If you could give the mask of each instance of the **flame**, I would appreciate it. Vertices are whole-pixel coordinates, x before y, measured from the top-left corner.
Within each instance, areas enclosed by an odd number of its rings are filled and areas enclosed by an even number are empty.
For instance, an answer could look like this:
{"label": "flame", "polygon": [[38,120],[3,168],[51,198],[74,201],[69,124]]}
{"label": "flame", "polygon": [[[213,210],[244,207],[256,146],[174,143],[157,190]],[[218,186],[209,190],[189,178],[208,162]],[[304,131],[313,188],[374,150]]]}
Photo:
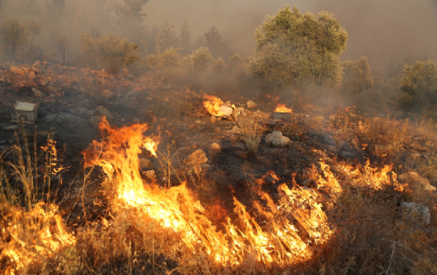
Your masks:
{"label": "flame", "polygon": [[211,95],[208,95],[204,93],[204,97],[209,100],[203,102],[203,104],[206,109],[211,115],[216,116],[220,116],[224,115],[220,112],[220,106],[224,105],[223,104],[223,102],[221,99]]}
{"label": "flame", "polygon": [[[185,184],[164,190],[155,184],[145,184],[139,174],[138,155],[144,145],[144,140],[151,140],[142,136],[148,125],[138,124],[122,128],[110,127],[105,118],[99,125],[101,131],[108,134],[106,139],[100,142],[94,141],[85,152],[85,166],[100,165],[116,187],[116,199],[111,203],[116,213],[135,209],[139,219],[150,221],[170,234],[178,236],[192,253],[197,254],[204,252],[217,264],[224,266],[238,266],[250,260],[265,266],[274,265],[284,266],[303,262],[313,256],[311,246],[317,243],[326,243],[333,234],[327,223],[327,219],[320,202],[322,198],[317,192],[295,187],[291,189],[284,183],[279,185],[280,200],[276,204],[267,193],[260,191],[259,194],[263,203],[255,201],[254,206],[260,215],[256,218],[248,213],[245,206],[234,197],[234,211],[235,221],[226,216],[221,232],[214,226],[200,202],[196,200]],[[268,174],[275,180],[280,180],[272,171]],[[298,229],[297,222],[303,229]],[[262,226],[258,221],[263,221]]]}
{"label": "flame", "polygon": [[285,104],[278,104],[274,112],[283,113],[292,113],[292,109],[291,108],[287,108]]}

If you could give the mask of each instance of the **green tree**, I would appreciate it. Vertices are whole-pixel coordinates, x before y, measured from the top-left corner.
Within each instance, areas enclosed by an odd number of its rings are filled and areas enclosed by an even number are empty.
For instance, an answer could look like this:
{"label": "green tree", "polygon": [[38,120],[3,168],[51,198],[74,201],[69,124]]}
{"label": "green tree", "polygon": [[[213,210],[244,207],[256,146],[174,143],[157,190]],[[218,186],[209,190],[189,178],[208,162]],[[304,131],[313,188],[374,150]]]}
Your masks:
{"label": "green tree", "polygon": [[208,48],[204,47],[200,47],[200,48],[194,51],[193,52],[190,56],[191,65],[193,66],[194,70],[200,72],[204,72],[208,70],[211,66],[213,61],[213,57],[211,53]]}
{"label": "green tree", "polygon": [[15,60],[17,48],[19,46],[28,43],[29,30],[25,23],[22,22],[15,18],[9,17],[2,21],[0,25],[0,40],[4,47],[7,54],[11,60]]}
{"label": "green tree", "polygon": [[354,96],[358,95],[362,92],[370,89],[373,85],[373,79],[369,63],[367,57],[362,57],[355,61],[346,61],[341,64],[344,70],[342,85],[341,90],[346,94],[350,94]]}
{"label": "green tree", "polygon": [[84,63],[89,66],[97,68],[105,68],[106,71],[112,74],[118,73],[121,68],[132,64],[139,60],[138,52],[138,48],[136,44],[124,39],[125,40],[120,39],[116,34],[112,33],[102,37],[97,38],[93,38],[88,34],[82,32],[80,37],[82,56]]}
{"label": "green tree", "polygon": [[301,88],[306,84],[311,83],[333,87],[341,84],[342,72],[339,57],[346,48],[347,32],[340,26],[339,21],[327,12],[321,12],[316,15],[309,12],[302,14],[294,7],[292,11],[288,6],[274,16],[268,16],[263,24],[256,31],[256,39],[257,45],[253,67],[255,75],[269,82],[282,86]]}
{"label": "green tree", "polygon": [[425,61],[417,61],[415,65],[405,64],[400,82],[401,89],[404,93],[400,99],[402,105],[410,107],[416,104],[420,106],[428,107],[430,105],[437,103],[437,66],[435,62],[431,60]]}

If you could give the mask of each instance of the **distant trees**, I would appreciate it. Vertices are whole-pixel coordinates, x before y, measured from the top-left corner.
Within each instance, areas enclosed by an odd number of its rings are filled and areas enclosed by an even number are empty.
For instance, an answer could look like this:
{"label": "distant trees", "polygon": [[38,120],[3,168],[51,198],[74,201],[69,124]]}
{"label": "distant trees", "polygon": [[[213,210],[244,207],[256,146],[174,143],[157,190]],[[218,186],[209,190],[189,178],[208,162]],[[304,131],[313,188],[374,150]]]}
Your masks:
{"label": "distant trees", "polygon": [[190,60],[193,67],[195,71],[199,72],[203,72],[208,70],[211,66],[213,62],[213,57],[211,53],[208,48],[204,47],[200,47],[200,48],[194,51],[193,52],[190,56]]}
{"label": "distant trees", "polygon": [[253,68],[255,75],[269,82],[282,86],[299,88],[309,83],[334,87],[341,83],[342,73],[339,57],[346,48],[347,33],[339,24],[338,20],[330,13],[322,12],[315,15],[309,12],[302,14],[294,7],[291,11],[288,6],[275,15],[267,17],[266,21],[256,30],[256,38],[257,46]]}
{"label": "distant trees", "polygon": [[115,13],[122,32],[124,37],[126,37],[130,40],[136,42],[134,43],[140,44],[145,41],[146,35],[145,29],[142,24],[143,20],[146,15],[143,11],[143,6],[150,0],[123,0],[122,4],[116,3],[115,6]]}
{"label": "distant trees", "polygon": [[130,65],[139,60],[138,52],[138,48],[136,44],[124,39],[125,40],[120,39],[116,34],[112,33],[102,37],[96,38],[91,37],[91,35],[82,32],[80,38],[82,59],[85,64],[97,68],[105,68],[106,71],[112,74],[118,73],[120,69],[128,65]]}
{"label": "distant trees", "polygon": [[401,105],[405,107],[412,107],[416,105],[419,107],[428,107],[434,104],[437,104],[437,66],[435,62],[431,60],[426,61],[418,61],[413,65],[405,64],[402,73],[400,84],[401,89],[403,93],[399,99]]}
{"label": "distant trees", "polygon": [[4,47],[7,55],[9,56],[10,60],[15,60],[17,48],[21,45],[28,43],[29,30],[28,26],[24,23],[15,18],[10,17],[3,20],[0,24],[0,41]]}
{"label": "distant trees", "polygon": [[215,26],[214,26],[208,30],[203,36],[204,40],[204,46],[208,48],[211,52],[211,54],[216,58],[221,57],[227,60],[232,54],[233,56],[234,52],[232,48],[232,42],[227,39],[223,39],[221,35]]}
{"label": "distant trees", "polygon": [[183,25],[181,26],[181,30],[179,38],[180,44],[180,46],[182,54],[186,54],[189,52],[191,44],[191,31],[189,30],[189,26],[187,20],[185,20]]}
{"label": "distant trees", "polygon": [[362,92],[372,88],[373,84],[373,79],[369,63],[367,57],[362,57],[355,61],[346,61],[341,64],[344,70],[342,85],[341,89],[343,93],[355,96],[359,95]]}
{"label": "distant trees", "polygon": [[58,50],[60,56],[63,64],[65,65],[66,63],[66,59],[68,50],[71,44],[69,40],[64,36],[60,37],[56,40],[55,45]]}

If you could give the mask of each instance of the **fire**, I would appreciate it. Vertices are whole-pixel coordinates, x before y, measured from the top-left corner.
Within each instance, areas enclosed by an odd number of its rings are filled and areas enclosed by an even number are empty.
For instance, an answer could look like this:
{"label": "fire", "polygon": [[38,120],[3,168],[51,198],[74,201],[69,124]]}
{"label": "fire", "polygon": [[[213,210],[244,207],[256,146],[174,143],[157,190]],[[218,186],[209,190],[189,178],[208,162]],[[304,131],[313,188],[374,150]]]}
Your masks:
{"label": "fire", "polygon": [[287,108],[285,104],[278,104],[274,112],[281,113],[292,113],[292,109],[291,108]]}
{"label": "fire", "polygon": [[[157,185],[144,183],[139,172],[139,158],[145,139],[150,142],[150,138],[145,138],[142,133],[148,128],[144,123],[121,128],[111,127],[105,119],[99,126],[102,133],[106,133],[107,137],[100,142],[94,141],[85,152],[85,166],[99,165],[114,184],[116,191],[116,199],[111,203],[115,213],[136,211],[136,220],[140,219],[157,225],[162,229],[155,229],[161,234],[165,231],[173,237],[177,236],[193,254],[200,255],[205,252],[216,264],[223,266],[239,266],[251,262],[265,266],[285,266],[300,263],[311,258],[313,254],[311,247],[315,244],[326,243],[332,235],[332,231],[329,227],[326,215],[322,209],[321,201],[322,196],[315,192],[298,187],[290,188],[283,183],[278,186],[280,197],[277,203],[266,193],[259,191],[262,202],[255,201],[254,206],[258,213],[256,218],[247,212],[246,207],[234,197],[234,221],[226,217],[222,232],[218,230],[208,218],[205,209],[194,197],[185,184],[164,190]],[[271,173],[272,178],[279,180],[277,176]]]}
{"label": "fire", "polygon": [[208,95],[204,93],[204,97],[208,100],[206,101],[204,101],[203,104],[206,109],[211,115],[216,116],[220,116],[224,115],[220,112],[220,106],[224,105],[223,104],[223,102],[221,99],[211,95]]}

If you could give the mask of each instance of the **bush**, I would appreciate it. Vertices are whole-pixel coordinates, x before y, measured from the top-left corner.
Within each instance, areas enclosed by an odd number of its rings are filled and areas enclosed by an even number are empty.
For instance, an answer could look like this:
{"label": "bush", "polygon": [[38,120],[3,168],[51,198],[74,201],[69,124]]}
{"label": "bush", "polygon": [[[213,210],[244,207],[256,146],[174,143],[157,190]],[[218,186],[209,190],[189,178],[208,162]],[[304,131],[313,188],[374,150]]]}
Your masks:
{"label": "bush", "polygon": [[406,107],[414,107],[412,106],[428,108],[437,103],[437,66],[435,62],[431,60],[425,61],[417,61],[415,65],[405,64],[400,82],[401,89],[403,93],[398,100],[401,106]]}
{"label": "bush", "polygon": [[192,65],[195,71],[200,72],[204,72],[208,70],[211,66],[213,61],[213,57],[208,48],[204,47],[200,47],[200,48],[194,51],[193,52],[190,56],[191,65]]}
{"label": "bush", "polygon": [[356,96],[363,92],[372,88],[373,84],[373,79],[367,57],[362,57],[355,61],[345,61],[342,65],[344,69],[343,81],[341,89],[343,93],[351,95]]}
{"label": "bush", "polygon": [[276,15],[267,17],[266,22],[256,30],[256,39],[257,45],[253,69],[258,77],[282,86],[293,87],[302,87],[306,84],[311,83],[333,87],[340,84],[342,72],[339,57],[346,48],[347,32],[340,26],[338,20],[333,15],[326,12],[322,12],[315,15],[309,12],[302,14],[294,7],[292,11],[288,6]]}
{"label": "bush", "polygon": [[127,40],[121,40],[115,33],[111,33],[103,37],[93,38],[90,34],[82,33],[80,36],[82,60],[87,65],[99,69],[103,68],[108,72],[112,74],[118,73],[121,68],[132,64],[139,60],[137,45]]}

